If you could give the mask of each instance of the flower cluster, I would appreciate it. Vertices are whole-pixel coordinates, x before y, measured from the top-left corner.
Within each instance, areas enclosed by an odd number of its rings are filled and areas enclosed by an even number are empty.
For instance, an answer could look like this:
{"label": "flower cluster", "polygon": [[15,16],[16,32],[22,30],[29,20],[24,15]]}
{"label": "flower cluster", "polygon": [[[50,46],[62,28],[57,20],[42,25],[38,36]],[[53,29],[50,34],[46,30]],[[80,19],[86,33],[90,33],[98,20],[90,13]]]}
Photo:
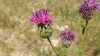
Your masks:
{"label": "flower cluster", "polygon": [[35,22],[38,26],[42,26],[45,25],[45,26],[49,24],[52,24],[52,20],[49,16],[49,12],[47,10],[43,8],[44,9],[40,9],[39,11],[34,12],[32,17],[30,19],[31,22]]}
{"label": "flower cluster", "polygon": [[86,19],[87,16],[91,16],[93,13],[93,11],[96,11],[100,9],[100,2],[99,4],[98,0],[84,0],[84,3],[79,6],[79,10],[78,8],[80,14],[82,14],[82,17]]}

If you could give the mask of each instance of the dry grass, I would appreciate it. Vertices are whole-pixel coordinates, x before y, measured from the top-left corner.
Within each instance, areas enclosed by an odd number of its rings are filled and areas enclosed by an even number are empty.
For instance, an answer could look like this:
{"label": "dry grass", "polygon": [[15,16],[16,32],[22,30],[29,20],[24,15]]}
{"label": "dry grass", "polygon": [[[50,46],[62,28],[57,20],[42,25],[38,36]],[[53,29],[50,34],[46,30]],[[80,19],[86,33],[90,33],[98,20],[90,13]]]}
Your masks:
{"label": "dry grass", "polygon": [[[82,1],[83,0],[58,0],[60,1],[56,0],[23,0],[0,0],[0,56],[55,56],[55,54],[52,50],[50,45],[49,44],[46,39],[43,39],[38,36],[37,27],[36,25],[30,22],[28,18],[32,15],[31,12],[43,8],[47,8],[50,12],[50,13],[53,18],[54,24],[52,26],[54,31],[52,37],[51,35],[51,39],[57,39],[61,38],[59,36],[60,31],[57,30],[56,25],[61,26],[68,25],[69,28],[66,30],[71,30],[75,32],[76,36],[76,38],[75,43],[74,41],[69,49],[68,47],[68,50],[66,54],[69,56],[77,56],[80,45],[82,35],[81,31],[82,29],[81,25],[85,24],[85,22],[78,13],[77,9],[79,5]],[[94,18],[90,20],[88,26],[87,35],[86,33],[85,40],[83,46],[82,52],[82,56],[96,56],[96,55],[100,56],[100,23],[100,19],[99,21],[100,15],[100,11],[96,13],[95,13],[93,17]]]}

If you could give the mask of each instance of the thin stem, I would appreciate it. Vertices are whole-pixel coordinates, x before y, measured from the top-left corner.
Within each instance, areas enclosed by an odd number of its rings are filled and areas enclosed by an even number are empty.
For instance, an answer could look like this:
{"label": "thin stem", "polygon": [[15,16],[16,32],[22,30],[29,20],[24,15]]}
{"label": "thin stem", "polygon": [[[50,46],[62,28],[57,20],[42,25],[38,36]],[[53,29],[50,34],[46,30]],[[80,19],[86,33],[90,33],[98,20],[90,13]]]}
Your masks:
{"label": "thin stem", "polygon": [[47,39],[52,47],[57,56],[59,56],[56,50],[52,44],[49,38],[49,36]]}
{"label": "thin stem", "polygon": [[79,50],[79,56],[81,56],[81,52],[82,54],[81,49],[82,49],[85,37],[85,33],[81,39],[81,42]]}
{"label": "thin stem", "polygon": [[67,49],[66,47],[65,47],[63,48],[62,49],[62,56],[68,56],[66,55]]}
{"label": "thin stem", "polygon": [[86,20],[86,23],[85,28],[88,24],[88,20]]}
{"label": "thin stem", "polygon": [[83,46],[84,41],[86,34],[87,26],[88,24],[88,20],[86,20],[86,25],[81,27],[83,27],[83,37],[81,38],[81,42],[79,50],[79,56],[81,56],[81,50]]}
{"label": "thin stem", "polygon": [[87,25],[88,25],[88,20],[86,20],[86,22],[84,32],[85,33]]}
{"label": "thin stem", "polygon": [[86,28],[88,24],[88,20],[86,20],[86,25],[84,27],[82,24],[83,30],[82,29],[83,36],[86,30]]}

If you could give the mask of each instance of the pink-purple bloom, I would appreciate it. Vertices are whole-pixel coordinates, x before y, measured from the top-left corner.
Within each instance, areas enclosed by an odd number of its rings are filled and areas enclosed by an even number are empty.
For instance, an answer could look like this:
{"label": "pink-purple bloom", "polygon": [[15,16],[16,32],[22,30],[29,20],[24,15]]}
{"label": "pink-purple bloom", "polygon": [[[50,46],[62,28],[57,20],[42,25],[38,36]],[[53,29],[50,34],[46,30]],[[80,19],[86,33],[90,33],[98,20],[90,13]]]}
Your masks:
{"label": "pink-purple bloom", "polygon": [[78,8],[80,14],[82,14],[83,18],[85,16],[89,16],[93,14],[93,12],[99,10],[100,8],[100,4],[98,0],[84,0],[84,3],[79,6],[79,10]]}
{"label": "pink-purple bloom", "polygon": [[74,41],[75,37],[75,36],[74,32],[70,31],[62,31],[60,35],[61,37],[61,41],[70,42]]}
{"label": "pink-purple bloom", "polygon": [[45,9],[43,9],[45,8],[41,9],[35,12],[33,12],[33,14],[30,18],[31,23],[32,22],[35,22],[38,26],[42,25],[46,26],[44,25],[52,24],[52,20],[49,16],[49,12]]}

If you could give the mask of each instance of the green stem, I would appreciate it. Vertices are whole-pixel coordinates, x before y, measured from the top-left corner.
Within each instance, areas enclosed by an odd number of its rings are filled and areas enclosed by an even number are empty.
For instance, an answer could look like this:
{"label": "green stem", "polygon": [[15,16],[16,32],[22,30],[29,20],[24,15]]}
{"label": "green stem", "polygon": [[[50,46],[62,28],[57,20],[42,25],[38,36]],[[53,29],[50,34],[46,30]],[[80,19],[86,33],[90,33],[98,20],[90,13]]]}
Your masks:
{"label": "green stem", "polygon": [[85,37],[85,33],[81,39],[81,42],[79,50],[79,56],[81,56],[81,52],[82,54],[81,49],[82,49]]}
{"label": "green stem", "polygon": [[56,54],[58,56],[59,56],[56,50],[52,44],[49,38],[49,36],[47,39],[52,47],[52,48]]}
{"label": "green stem", "polygon": [[88,20],[86,20],[86,25],[84,27],[82,24],[83,30],[82,29],[83,36],[86,30],[86,28],[88,24]]}
{"label": "green stem", "polygon": [[88,24],[88,20],[86,20],[86,23],[85,28]]}
{"label": "green stem", "polygon": [[65,47],[63,48],[62,48],[61,52],[61,56],[68,56],[66,55],[67,51],[67,48]]}
{"label": "green stem", "polygon": [[81,27],[83,27],[83,37],[81,38],[81,42],[79,50],[79,55],[77,56],[81,56],[81,50],[83,46],[84,41],[86,34],[87,27],[88,23],[88,20],[86,20],[86,25]]}

